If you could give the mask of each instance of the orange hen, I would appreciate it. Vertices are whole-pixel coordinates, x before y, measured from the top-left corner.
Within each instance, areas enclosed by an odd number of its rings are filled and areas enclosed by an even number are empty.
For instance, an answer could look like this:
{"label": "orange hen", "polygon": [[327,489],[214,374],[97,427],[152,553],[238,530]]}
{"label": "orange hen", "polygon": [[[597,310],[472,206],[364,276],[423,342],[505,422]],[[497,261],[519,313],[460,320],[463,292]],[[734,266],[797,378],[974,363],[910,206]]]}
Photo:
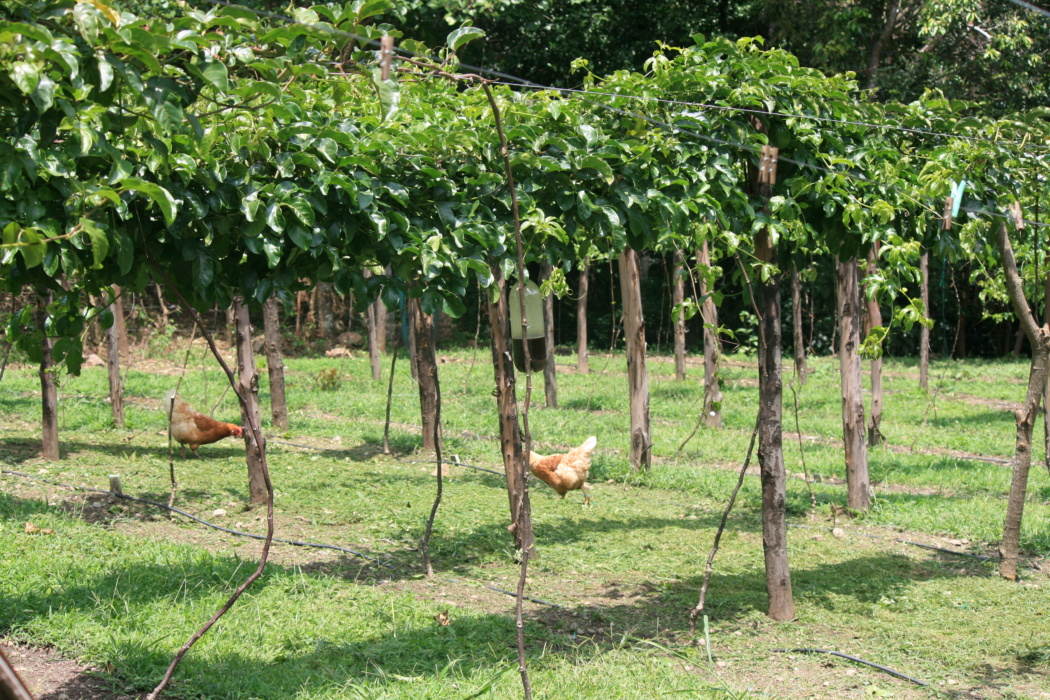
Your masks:
{"label": "orange hen", "polygon": [[530,469],[533,474],[547,484],[563,497],[570,490],[583,490],[584,506],[590,505],[589,484],[586,483],[591,463],[591,457],[596,445],[596,436],[591,436],[579,447],[573,449],[566,453],[544,456],[530,452]]}
{"label": "orange hen", "polygon": [[234,424],[219,421],[195,411],[173,391],[168,394],[165,407],[170,413],[170,428],[172,437],[182,445],[182,456],[185,457],[185,447],[188,445],[195,456],[200,445],[213,443],[225,438],[242,436],[242,427]]}

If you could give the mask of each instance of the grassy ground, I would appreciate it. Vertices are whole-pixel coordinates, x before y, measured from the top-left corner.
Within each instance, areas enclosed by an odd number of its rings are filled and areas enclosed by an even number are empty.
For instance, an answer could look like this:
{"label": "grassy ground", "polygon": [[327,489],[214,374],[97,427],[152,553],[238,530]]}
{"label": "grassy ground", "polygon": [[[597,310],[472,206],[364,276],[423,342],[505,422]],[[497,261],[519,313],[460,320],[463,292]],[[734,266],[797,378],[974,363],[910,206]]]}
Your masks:
{"label": "grassy ground", "polygon": [[[676,382],[668,358],[650,359],[655,467],[649,474],[634,474],[626,464],[628,411],[623,357],[592,357],[590,375],[576,374],[572,357],[559,358],[559,409],[545,409],[539,374],[530,418],[537,452],[557,452],[597,435],[593,509],[583,510],[577,493],[561,501],[541,483],[533,483],[533,511],[541,557],[530,568],[526,627],[533,687],[540,698],[665,697],[1050,697],[1050,580],[1050,481],[1042,465],[1033,470],[1021,542],[1029,561],[1020,584],[1001,581],[988,561],[939,553],[900,542],[931,544],[975,555],[991,555],[1002,528],[1013,436],[1012,403],[1024,398],[1025,363],[935,363],[929,395],[920,391],[912,363],[888,361],[883,429],[890,443],[870,453],[876,506],[859,520],[833,519],[831,504],[845,504],[836,359],[819,359],[798,401],[803,454],[795,434],[791,391],[785,397],[785,455],[790,475],[814,475],[815,510],[803,479],[789,479],[790,552],[797,619],[775,624],[766,617],[758,479],[748,478],[722,541],[708,598],[710,651],[688,635],[688,611],[696,604],[705,559],[753,426],[757,395],[755,365],[746,357],[731,358],[726,367],[724,431],[701,430],[677,453],[694,426],[702,399],[702,366],[693,363],[688,382]],[[521,695],[514,650],[513,599],[495,589],[512,590],[516,580],[502,477],[453,466],[431,544],[438,576],[424,580],[416,547],[433,499],[434,468],[419,451],[417,391],[401,362],[394,390],[392,456],[380,455],[386,383],[373,383],[364,356],[348,360],[289,360],[290,432],[269,434],[279,536],[351,548],[383,564],[339,551],[275,545],[272,567],[232,610],[186,657],[169,694],[189,698],[509,698]],[[48,464],[38,458],[39,387],[33,370],[10,367],[0,386],[0,467],[37,478],[0,476],[0,579],[0,636],[37,645],[52,645],[104,669],[121,691],[151,689],[175,651],[254,567],[260,544],[145,506],[54,486],[38,479],[105,489],[108,474],[119,474],[128,495],[165,502],[169,487],[163,394],[177,382],[183,352],[176,344],[166,358],[134,361],[127,374],[127,430],[115,430],[110,422],[104,367],[62,381],[59,406],[63,461]],[[439,352],[447,453],[466,463],[500,471],[489,353]],[[242,446],[233,440],[202,447],[200,460],[174,460],[180,486],[177,507],[230,529],[264,533],[263,512],[248,509]],[[192,404],[228,421],[239,414],[219,375],[195,347],[180,392]],[[931,684],[924,687],[830,655],[776,651],[800,648],[834,650],[868,659]],[[336,367],[340,385],[333,390],[321,370]],[[27,521],[56,535],[26,534]]]}

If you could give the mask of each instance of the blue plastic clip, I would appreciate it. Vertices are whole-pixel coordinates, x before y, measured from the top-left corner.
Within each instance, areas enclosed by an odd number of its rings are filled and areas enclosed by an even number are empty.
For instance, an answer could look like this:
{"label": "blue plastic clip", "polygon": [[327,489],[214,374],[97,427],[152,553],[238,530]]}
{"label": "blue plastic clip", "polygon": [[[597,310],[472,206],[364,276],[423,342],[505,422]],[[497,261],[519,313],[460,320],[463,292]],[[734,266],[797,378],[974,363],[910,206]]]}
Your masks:
{"label": "blue plastic clip", "polygon": [[958,217],[964,191],[967,185],[966,180],[962,180],[957,183],[953,183],[951,196],[953,200],[952,211],[952,218]]}

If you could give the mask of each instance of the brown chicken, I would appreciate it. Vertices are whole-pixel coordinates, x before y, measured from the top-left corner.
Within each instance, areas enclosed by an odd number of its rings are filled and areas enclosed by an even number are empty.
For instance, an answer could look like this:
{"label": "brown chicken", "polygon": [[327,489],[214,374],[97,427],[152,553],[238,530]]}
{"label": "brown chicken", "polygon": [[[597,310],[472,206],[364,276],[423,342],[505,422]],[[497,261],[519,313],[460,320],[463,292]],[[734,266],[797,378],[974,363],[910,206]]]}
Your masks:
{"label": "brown chicken", "polygon": [[168,394],[164,409],[171,412],[170,427],[172,437],[182,445],[182,456],[185,457],[185,447],[188,445],[195,456],[199,456],[196,451],[200,445],[213,443],[228,437],[240,437],[243,433],[241,426],[219,421],[195,411],[173,391]]}
{"label": "brown chicken", "polygon": [[573,490],[583,490],[584,506],[590,506],[589,486],[586,482],[591,464],[591,457],[596,445],[596,436],[591,436],[579,447],[573,449],[566,453],[544,456],[530,452],[530,469],[535,476],[543,481],[564,498],[567,492]]}

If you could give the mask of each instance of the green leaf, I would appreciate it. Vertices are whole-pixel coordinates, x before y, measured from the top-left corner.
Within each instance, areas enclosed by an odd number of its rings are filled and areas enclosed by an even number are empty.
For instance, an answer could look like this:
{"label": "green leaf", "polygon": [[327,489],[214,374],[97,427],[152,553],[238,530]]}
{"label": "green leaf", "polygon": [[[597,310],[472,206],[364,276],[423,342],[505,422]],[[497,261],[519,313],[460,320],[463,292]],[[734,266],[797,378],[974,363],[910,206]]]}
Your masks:
{"label": "green leaf", "polygon": [[315,220],[315,213],[313,208],[307,200],[301,197],[296,197],[284,203],[290,207],[302,223],[310,227],[314,226]]}
{"label": "green leaf", "polygon": [[380,69],[377,67],[372,70],[373,80],[376,87],[380,100],[380,113],[382,121],[388,121],[394,117],[399,111],[400,99],[401,95],[398,83],[391,79],[382,80]]}
{"label": "green leaf", "polygon": [[597,156],[589,155],[579,160],[578,165],[580,169],[587,168],[592,168],[598,171],[603,177],[607,184],[611,184],[615,181],[615,176],[609,164],[603,159]]}
{"label": "green leaf", "polygon": [[4,237],[7,243],[8,231],[12,226],[17,228],[15,242],[18,246],[18,250],[22,255],[27,268],[32,268],[40,265],[43,261],[47,248],[45,237],[35,229],[22,229],[13,221],[5,230]]}
{"label": "green leaf", "polygon": [[271,200],[267,207],[265,219],[268,226],[276,233],[282,233],[285,228],[285,218],[279,202],[275,200]]}
{"label": "green leaf", "polygon": [[41,112],[45,112],[52,106],[55,87],[54,81],[46,75],[40,75],[37,85],[30,96],[37,108]]}
{"label": "green leaf", "polygon": [[34,65],[23,61],[15,61],[11,69],[10,74],[13,81],[22,93],[26,95],[30,95],[36,90],[40,77],[38,68]]}
{"label": "green leaf", "polygon": [[485,32],[477,27],[467,26],[455,30],[447,36],[446,43],[451,50],[456,51],[462,46],[474,40],[485,36]]}
{"label": "green leaf", "polygon": [[92,220],[85,218],[81,218],[79,223],[82,229],[88,234],[92,244],[93,262],[92,269],[101,269],[103,261],[108,253],[109,247],[109,239],[107,233],[102,229]]}
{"label": "green leaf", "polygon": [[226,67],[222,62],[213,60],[206,64],[201,72],[203,76],[210,84],[223,93],[227,93],[229,89],[228,71]]}
{"label": "green leaf", "polygon": [[174,220],[177,213],[177,202],[163,186],[135,177],[124,177],[119,183],[124,190],[139,192],[148,196],[157,204],[163,214],[166,224],[170,225]]}

